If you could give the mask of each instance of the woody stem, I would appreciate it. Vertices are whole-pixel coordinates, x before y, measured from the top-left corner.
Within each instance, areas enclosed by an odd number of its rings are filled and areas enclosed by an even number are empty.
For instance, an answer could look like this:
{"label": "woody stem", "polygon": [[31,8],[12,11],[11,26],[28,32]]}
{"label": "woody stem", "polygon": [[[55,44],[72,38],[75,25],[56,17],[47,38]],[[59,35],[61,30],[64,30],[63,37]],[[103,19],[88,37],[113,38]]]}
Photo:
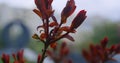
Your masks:
{"label": "woody stem", "polygon": [[44,63],[43,62],[45,58],[45,55],[48,47],[49,46],[45,44],[44,49],[42,55],[42,57],[40,63]]}

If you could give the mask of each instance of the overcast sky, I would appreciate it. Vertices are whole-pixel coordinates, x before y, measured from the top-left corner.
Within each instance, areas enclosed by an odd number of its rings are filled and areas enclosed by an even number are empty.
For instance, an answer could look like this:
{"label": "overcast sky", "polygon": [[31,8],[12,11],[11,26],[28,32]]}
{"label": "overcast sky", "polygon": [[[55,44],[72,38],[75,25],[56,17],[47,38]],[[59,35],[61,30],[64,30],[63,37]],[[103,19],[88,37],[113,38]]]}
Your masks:
{"label": "overcast sky", "polygon": [[[86,14],[91,15],[95,15],[95,14],[104,16],[108,18],[115,19],[117,20],[120,19],[120,2],[119,4],[120,0],[75,0],[77,7],[76,13],[77,12],[82,9],[83,9],[87,10],[88,13]],[[0,3],[3,3],[13,7],[27,8],[31,8],[30,9],[35,7],[34,0],[0,0]],[[67,0],[54,0],[53,4],[53,8],[56,9],[56,12],[60,12],[63,7],[64,7]]]}

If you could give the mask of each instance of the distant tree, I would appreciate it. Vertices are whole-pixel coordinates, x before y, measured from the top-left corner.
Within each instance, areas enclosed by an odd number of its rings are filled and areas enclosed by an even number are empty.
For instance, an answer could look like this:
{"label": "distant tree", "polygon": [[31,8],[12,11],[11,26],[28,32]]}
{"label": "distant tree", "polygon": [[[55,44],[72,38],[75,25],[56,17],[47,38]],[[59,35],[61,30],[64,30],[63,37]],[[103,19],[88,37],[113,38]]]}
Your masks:
{"label": "distant tree", "polygon": [[107,36],[109,39],[108,47],[109,46],[113,45],[111,44],[116,44],[120,42],[120,32],[119,28],[118,23],[113,23],[108,22],[104,23],[102,25],[98,26],[96,26],[98,25],[94,26],[94,31],[93,29],[94,34],[92,38],[92,40],[96,45],[103,37]]}

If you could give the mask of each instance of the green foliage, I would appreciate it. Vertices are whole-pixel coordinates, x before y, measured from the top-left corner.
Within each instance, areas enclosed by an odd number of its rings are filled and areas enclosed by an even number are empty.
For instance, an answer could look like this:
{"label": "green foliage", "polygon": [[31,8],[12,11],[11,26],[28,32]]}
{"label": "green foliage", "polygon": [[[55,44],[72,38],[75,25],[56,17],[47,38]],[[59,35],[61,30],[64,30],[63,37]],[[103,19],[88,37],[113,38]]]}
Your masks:
{"label": "green foliage", "polygon": [[2,33],[1,28],[0,30],[0,49],[3,47],[2,36],[1,37]]}
{"label": "green foliage", "polygon": [[[81,49],[88,49],[89,48],[88,45],[92,43],[94,44],[98,44],[101,40],[102,39],[105,37],[108,37],[109,41],[108,39],[109,42],[107,46],[108,47],[109,47],[114,44],[118,44],[120,41],[120,36],[119,23],[112,22],[108,21],[106,21],[102,22],[103,23],[93,25],[93,33],[92,34],[88,34],[89,32],[90,31],[84,33],[86,34],[82,35],[85,36],[84,41],[83,41],[78,45],[81,51]],[[87,37],[88,36],[90,37]]]}
{"label": "green foliage", "polygon": [[42,53],[42,51],[41,51],[44,45],[42,44],[44,43],[39,42],[41,41],[36,42],[33,40],[31,40],[28,46],[28,47],[38,53]]}
{"label": "green foliage", "polygon": [[120,37],[119,32],[119,28],[117,23],[109,23],[107,22],[99,26],[95,26],[94,28],[94,32],[93,30],[94,34],[92,38],[92,40],[95,44],[99,43],[99,40],[100,42],[102,38],[106,36],[110,39],[109,40],[108,46],[112,46],[110,45],[119,43],[120,39],[118,38]]}

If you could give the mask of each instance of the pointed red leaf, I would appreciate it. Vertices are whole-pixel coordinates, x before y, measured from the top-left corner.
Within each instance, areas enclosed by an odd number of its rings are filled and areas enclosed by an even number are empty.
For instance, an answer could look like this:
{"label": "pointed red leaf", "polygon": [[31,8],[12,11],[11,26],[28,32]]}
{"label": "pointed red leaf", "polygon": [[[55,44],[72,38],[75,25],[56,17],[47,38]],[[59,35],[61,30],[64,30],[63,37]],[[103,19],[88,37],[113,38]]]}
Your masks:
{"label": "pointed red leaf", "polygon": [[40,11],[36,9],[35,9],[32,11],[38,15],[38,16],[42,18],[42,15]]}
{"label": "pointed red leaf", "polygon": [[92,55],[95,56],[97,55],[97,48],[92,44],[90,44],[90,50]]}
{"label": "pointed red leaf", "polygon": [[59,25],[54,21],[55,22],[52,22],[48,25],[51,27]]}
{"label": "pointed red leaf", "polygon": [[70,27],[68,26],[64,26],[60,28],[60,31],[63,31],[70,32]]}
{"label": "pointed red leaf", "polygon": [[101,41],[101,45],[104,49],[106,47],[108,42],[108,38],[106,37]]}
{"label": "pointed red leaf", "polygon": [[91,61],[92,57],[87,51],[83,49],[82,52],[82,54],[87,61]]}
{"label": "pointed red leaf", "polygon": [[62,42],[61,46],[61,50],[62,49],[67,46],[67,43],[66,42]]}
{"label": "pointed red leaf", "polygon": [[39,54],[37,59],[37,63],[40,63],[41,57],[41,55]]}
{"label": "pointed red leaf", "polygon": [[60,56],[64,56],[69,54],[69,48],[65,47],[61,49],[60,50]]}
{"label": "pointed red leaf", "polygon": [[69,35],[67,35],[63,37],[66,38],[74,42],[75,41],[73,37]]}
{"label": "pointed red leaf", "polygon": [[10,63],[10,58],[8,54],[2,54],[1,60],[2,58],[3,63]]}
{"label": "pointed red leaf", "polygon": [[116,49],[116,45],[112,45],[109,51],[111,52],[109,53],[113,53]]}

